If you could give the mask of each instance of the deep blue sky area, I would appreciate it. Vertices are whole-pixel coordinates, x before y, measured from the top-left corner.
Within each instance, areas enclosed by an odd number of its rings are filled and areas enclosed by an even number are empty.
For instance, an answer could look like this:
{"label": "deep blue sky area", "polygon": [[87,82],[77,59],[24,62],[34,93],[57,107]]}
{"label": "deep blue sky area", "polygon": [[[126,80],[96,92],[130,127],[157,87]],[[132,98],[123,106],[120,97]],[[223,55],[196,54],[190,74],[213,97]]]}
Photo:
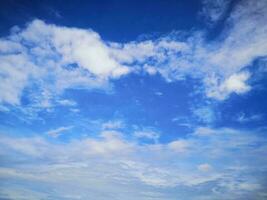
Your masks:
{"label": "deep blue sky area", "polygon": [[[10,28],[16,25],[20,26],[36,18],[43,20],[49,23],[65,26],[83,28],[90,28],[99,33],[103,39],[112,41],[123,42],[135,39],[143,35],[165,34],[178,29],[181,30],[186,30],[197,27],[195,26],[199,21],[196,15],[201,6],[201,2],[197,0],[183,1],[172,0],[164,1],[157,0],[137,1],[109,0],[83,1],[79,0],[74,2],[72,1],[63,1],[58,0],[54,1],[42,1],[38,0],[18,1],[8,0],[6,1],[1,1],[0,19],[1,23],[0,29],[1,35],[6,35]],[[16,13],[16,15],[10,15],[10,13]]]}

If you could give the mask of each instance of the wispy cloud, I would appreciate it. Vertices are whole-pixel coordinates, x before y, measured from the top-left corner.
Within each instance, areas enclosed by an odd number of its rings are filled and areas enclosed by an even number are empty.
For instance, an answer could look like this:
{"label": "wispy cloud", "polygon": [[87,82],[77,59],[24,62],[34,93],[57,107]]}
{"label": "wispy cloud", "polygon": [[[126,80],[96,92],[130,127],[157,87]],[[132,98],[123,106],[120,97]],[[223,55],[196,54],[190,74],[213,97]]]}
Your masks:
{"label": "wispy cloud", "polygon": [[207,24],[211,26],[215,24],[220,20],[223,18],[226,13],[230,3],[231,3],[231,0],[203,0],[202,3],[203,6],[201,12],[200,11],[200,16],[204,19]]}
{"label": "wispy cloud", "polygon": [[47,135],[52,136],[50,137],[55,137],[55,138],[60,136],[61,135],[65,132],[70,130],[74,127],[72,126],[62,126],[64,127],[60,127],[52,130],[47,131]]}
{"label": "wispy cloud", "polygon": [[250,122],[257,121],[261,120],[263,116],[258,114],[248,115],[243,114],[245,113],[241,113],[237,116],[236,120],[241,123]]}
{"label": "wispy cloud", "polygon": [[58,102],[60,105],[67,106],[76,106],[77,104],[75,101],[66,99],[61,99],[63,100],[58,100]]}

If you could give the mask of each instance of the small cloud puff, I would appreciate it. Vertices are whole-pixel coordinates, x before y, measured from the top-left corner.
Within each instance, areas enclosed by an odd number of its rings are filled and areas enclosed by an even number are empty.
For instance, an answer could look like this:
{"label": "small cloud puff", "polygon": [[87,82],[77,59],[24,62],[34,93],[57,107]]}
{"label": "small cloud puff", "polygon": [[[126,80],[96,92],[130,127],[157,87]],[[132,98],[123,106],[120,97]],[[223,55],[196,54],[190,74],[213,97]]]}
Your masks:
{"label": "small cloud puff", "polygon": [[114,130],[123,128],[125,126],[123,121],[119,120],[115,120],[113,121],[109,121],[102,124],[102,129],[105,130]]}
{"label": "small cloud puff", "polygon": [[208,171],[212,170],[212,166],[206,163],[202,164],[201,164],[197,166],[198,170],[202,171],[203,172],[210,172]]}

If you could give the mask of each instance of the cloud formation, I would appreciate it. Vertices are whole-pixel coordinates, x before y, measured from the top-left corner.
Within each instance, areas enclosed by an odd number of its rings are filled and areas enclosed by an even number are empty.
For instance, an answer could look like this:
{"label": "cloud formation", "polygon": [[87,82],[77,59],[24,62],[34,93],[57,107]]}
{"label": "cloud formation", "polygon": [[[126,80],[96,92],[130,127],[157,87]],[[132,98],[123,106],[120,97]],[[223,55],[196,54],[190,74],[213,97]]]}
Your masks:
{"label": "cloud formation", "polygon": [[[118,43],[102,40],[98,33],[91,30],[65,27],[48,24],[40,20],[34,20],[21,29],[13,28],[10,35],[0,40],[1,81],[1,88],[0,102],[4,104],[19,105],[25,92],[38,93],[39,98],[35,97],[33,103],[40,107],[50,107],[54,97],[61,94],[68,88],[101,88],[106,87],[110,79],[115,79],[132,72],[138,73],[144,71],[151,75],[159,73],[168,81],[175,81],[184,79],[188,76],[202,80],[204,91],[207,97],[222,100],[228,98],[231,93],[242,94],[247,92],[252,88],[247,84],[251,74],[248,70],[248,66],[256,59],[267,55],[266,38],[266,25],[267,15],[265,11],[267,7],[266,1],[261,0],[254,3],[244,0],[235,6],[225,21],[225,25],[219,36],[211,41],[206,41],[206,32],[202,30],[188,33],[178,31],[161,37],[142,41],[133,41],[126,43]],[[205,0],[206,12],[211,12],[212,21],[218,20],[214,13],[221,13],[220,9],[224,10],[224,4],[229,4],[228,1],[217,1],[216,6],[210,6]]]}
{"label": "cloud formation", "polygon": [[[0,39],[0,111],[4,114],[6,126],[15,125],[17,129],[30,127],[35,130],[37,125],[42,126],[37,134],[28,134],[27,130],[12,134],[8,130],[1,129],[0,140],[0,183],[0,199],[18,199],[22,196],[28,199],[107,199],[128,200],[185,199],[191,200],[238,199],[246,199],[250,200],[266,198],[267,148],[267,140],[261,128],[250,131],[231,128],[216,128],[214,121],[221,113],[216,112],[218,102],[226,100],[233,94],[242,95],[254,89],[252,78],[257,76],[266,69],[267,45],[267,2],[263,0],[254,1],[242,0],[234,4],[229,0],[204,0],[201,14],[209,25],[206,29],[186,31],[177,30],[158,37],[146,37],[146,39],[123,42],[104,41],[94,30],[60,26],[36,19],[21,27],[12,28],[9,35]],[[88,103],[91,99],[83,97],[78,89],[100,89],[106,91],[123,89],[112,87],[124,76],[130,76],[134,74],[140,78],[157,75],[167,82],[182,82],[192,84],[189,80],[194,80],[190,97],[173,98],[175,91],[164,86],[157,88],[153,83],[146,88],[150,89],[139,92],[127,96],[124,90],[116,95],[112,94],[100,104],[96,104],[104,96],[92,94],[92,103]],[[239,111],[233,114],[234,122],[243,125],[252,122],[264,122],[264,114],[256,113]],[[44,111],[42,123],[25,127],[26,115],[34,115],[35,110]],[[218,23],[222,27],[217,36],[210,39],[209,34]],[[17,109],[22,109],[18,116],[20,122],[9,120],[18,114]],[[259,71],[254,65],[259,59],[263,67]],[[199,95],[195,101],[183,103],[195,95]],[[129,103],[139,102],[138,106],[128,107]],[[132,101],[118,101],[130,97]],[[102,108],[103,102],[111,109]],[[57,112],[48,112],[59,106]],[[72,132],[66,138],[63,134]],[[124,121],[119,119],[128,116]],[[98,108],[92,110],[92,105]],[[160,116],[150,117],[155,114]]]}
{"label": "cloud formation", "polygon": [[44,107],[50,107],[49,100],[53,100],[53,96],[61,94],[65,89],[81,87],[90,88],[104,87],[109,78],[114,77],[118,77],[129,72],[129,68],[121,65],[114,60],[109,54],[108,46],[100,39],[98,34],[90,30],[84,30],[72,28],[60,27],[47,24],[40,20],[35,20],[28,24],[26,28],[21,30],[17,30],[6,38],[2,38],[0,42],[1,47],[1,82],[2,92],[0,98],[0,102],[15,105],[20,105],[20,99],[24,90],[27,89],[32,92],[36,92],[42,98],[36,100],[39,106]]}

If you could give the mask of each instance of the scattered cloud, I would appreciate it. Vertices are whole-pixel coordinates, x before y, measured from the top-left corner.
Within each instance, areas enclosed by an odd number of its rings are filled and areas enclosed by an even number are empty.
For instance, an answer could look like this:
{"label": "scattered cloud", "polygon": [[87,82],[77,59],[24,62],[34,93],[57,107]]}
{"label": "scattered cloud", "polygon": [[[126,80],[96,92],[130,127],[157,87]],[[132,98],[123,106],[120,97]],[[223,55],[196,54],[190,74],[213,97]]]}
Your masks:
{"label": "scattered cloud", "polygon": [[[234,6],[225,23],[224,28],[217,38],[211,41],[206,41],[206,33],[202,31],[187,33],[177,32],[155,39],[122,43],[109,42],[102,40],[98,33],[91,30],[65,27],[48,24],[40,20],[33,20],[23,29],[15,28],[10,35],[0,39],[1,83],[1,89],[0,102],[12,105],[20,105],[21,99],[25,92],[36,93],[35,97],[40,96],[34,103],[40,107],[49,107],[56,97],[63,93],[67,88],[107,88],[110,79],[116,79],[133,72],[145,71],[149,74],[160,74],[168,81],[184,80],[187,76],[201,79],[207,97],[219,100],[223,100],[229,97],[231,93],[244,94],[253,88],[248,83],[251,73],[245,70],[254,60],[267,55],[266,38],[266,25],[267,15],[265,11],[267,7],[266,1],[260,0],[255,3],[245,0]],[[228,5],[230,1],[215,0],[217,1],[204,1],[207,15],[211,22],[218,20]]]}
{"label": "scattered cloud", "polygon": [[188,117],[184,117],[179,116],[172,118],[172,120],[171,121],[176,123],[180,125],[181,126],[182,126],[186,127],[191,128],[193,124],[191,123],[190,122],[189,118]]}
{"label": "scattered cloud", "polygon": [[[230,98],[232,94],[243,95],[254,89],[252,78],[261,72],[251,67],[260,58],[265,68],[267,52],[267,4],[265,0],[252,1],[241,0],[232,5],[232,0],[204,0],[201,14],[212,29],[218,23],[223,23],[222,29],[214,39],[207,39],[208,31],[195,29],[189,32],[178,30],[163,36],[121,43],[103,40],[94,30],[60,26],[47,23],[41,20],[35,19],[22,28],[14,27],[6,37],[0,38],[0,111],[3,116],[14,111],[8,118],[17,114],[24,121],[37,117],[36,112],[44,110],[49,113],[58,106],[72,116],[76,116],[81,131],[71,126],[63,126],[47,131],[45,135],[10,134],[11,131],[1,131],[0,138],[0,181],[6,184],[0,191],[0,199],[17,199],[22,196],[26,199],[125,199],[130,200],[173,199],[173,195],[178,199],[263,199],[266,195],[266,177],[262,175],[267,173],[267,140],[263,133],[264,128],[253,130],[238,130],[231,128],[211,128],[216,118],[216,113],[212,106],[221,101]],[[84,119],[82,107],[67,94],[70,90],[84,89],[88,90],[92,89],[111,90],[115,80],[132,73],[147,76],[159,75],[167,82],[183,81],[188,78],[198,81],[193,87],[201,96],[201,101],[193,105],[191,111],[192,117],[174,117],[172,121],[193,131],[189,134],[163,135],[163,130],[149,129],[140,129],[142,124],[127,126],[123,120],[110,120],[103,123],[103,119]],[[243,123],[261,120],[264,115],[240,113],[234,116],[236,121]],[[154,90],[153,96],[163,96],[161,91]],[[60,136],[72,132],[68,137],[62,141]],[[202,126],[196,127],[195,118]]]}
{"label": "scattered cloud", "polygon": [[51,130],[48,131],[47,134],[48,135],[52,137],[55,137],[56,138],[63,134],[63,133],[72,129],[74,127],[72,126],[65,126],[61,127]]}
{"label": "scattered cloud", "polygon": [[258,121],[262,119],[262,115],[258,114],[250,115],[245,115],[244,113],[240,113],[237,117],[236,120],[241,123],[249,122]]}

